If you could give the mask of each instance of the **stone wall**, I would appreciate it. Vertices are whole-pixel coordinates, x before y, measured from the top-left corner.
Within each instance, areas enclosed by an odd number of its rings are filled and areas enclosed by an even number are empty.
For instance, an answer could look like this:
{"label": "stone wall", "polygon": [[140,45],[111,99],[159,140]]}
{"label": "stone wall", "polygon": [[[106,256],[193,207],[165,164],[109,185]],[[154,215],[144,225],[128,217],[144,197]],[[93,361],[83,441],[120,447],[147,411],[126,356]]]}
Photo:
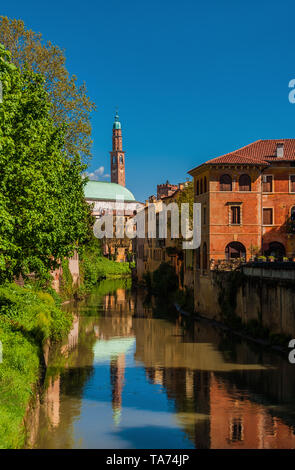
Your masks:
{"label": "stone wall", "polygon": [[251,320],[256,320],[264,327],[268,328],[271,333],[290,335],[295,338],[295,282],[293,279],[293,271],[281,268],[276,270],[276,276],[269,270],[267,270],[267,275],[258,275],[253,267],[252,274],[245,269],[246,272],[225,272],[211,271],[206,275],[197,275],[195,279],[195,310],[202,315],[220,321],[225,321],[229,314],[234,313],[242,319],[243,323],[247,323]]}

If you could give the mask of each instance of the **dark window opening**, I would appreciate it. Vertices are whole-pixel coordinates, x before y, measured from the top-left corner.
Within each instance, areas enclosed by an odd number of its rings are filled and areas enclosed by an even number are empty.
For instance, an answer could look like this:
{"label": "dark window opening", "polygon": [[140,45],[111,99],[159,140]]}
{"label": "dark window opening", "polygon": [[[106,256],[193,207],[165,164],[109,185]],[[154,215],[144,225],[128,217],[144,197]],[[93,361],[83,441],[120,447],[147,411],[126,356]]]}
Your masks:
{"label": "dark window opening", "polygon": [[230,440],[232,442],[242,441],[243,439],[243,427],[242,420],[239,418],[234,418],[232,421],[231,427]]}
{"label": "dark window opening", "polygon": [[203,224],[205,225],[207,223],[206,220],[206,207],[204,207],[203,210]]}
{"label": "dark window opening", "polygon": [[263,179],[262,188],[263,192],[272,192],[272,175],[263,175]]}
{"label": "dark window opening", "polygon": [[205,242],[203,245],[203,270],[206,270],[207,268],[208,262],[207,249],[207,245]]}
{"label": "dark window opening", "polygon": [[239,225],[241,223],[240,212],[240,206],[232,206],[231,209],[231,224],[235,224]]}
{"label": "dark window opening", "polygon": [[251,191],[251,180],[250,176],[246,174],[242,174],[239,179],[239,190],[242,191]]}
{"label": "dark window opening", "polygon": [[226,174],[220,177],[220,191],[231,191],[232,189],[232,179],[230,175]]}
{"label": "dark window opening", "polygon": [[263,225],[272,225],[273,223],[273,209],[271,208],[264,208],[263,211]]}
{"label": "dark window opening", "polygon": [[196,267],[199,268],[200,268],[200,246],[196,251]]}

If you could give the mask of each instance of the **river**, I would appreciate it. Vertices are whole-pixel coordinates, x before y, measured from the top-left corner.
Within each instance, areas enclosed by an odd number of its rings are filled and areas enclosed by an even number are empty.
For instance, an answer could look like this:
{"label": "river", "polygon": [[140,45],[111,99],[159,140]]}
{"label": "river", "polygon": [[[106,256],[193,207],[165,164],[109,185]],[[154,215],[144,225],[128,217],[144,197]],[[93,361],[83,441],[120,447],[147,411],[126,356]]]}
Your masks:
{"label": "river", "polygon": [[236,337],[202,321],[193,321],[180,316],[166,306],[158,306],[146,300],[144,293],[132,291],[129,280],[104,281],[84,300],[63,306],[72,311],[75,319],[69,336],[62,343],[50,348],[46,355],[47,369],[44,385],[34,400],[27,421],[28,434],[27,447],[48,449],[71,448],[171,448],[295,448],[295,366],[288,363],[287,358]]}

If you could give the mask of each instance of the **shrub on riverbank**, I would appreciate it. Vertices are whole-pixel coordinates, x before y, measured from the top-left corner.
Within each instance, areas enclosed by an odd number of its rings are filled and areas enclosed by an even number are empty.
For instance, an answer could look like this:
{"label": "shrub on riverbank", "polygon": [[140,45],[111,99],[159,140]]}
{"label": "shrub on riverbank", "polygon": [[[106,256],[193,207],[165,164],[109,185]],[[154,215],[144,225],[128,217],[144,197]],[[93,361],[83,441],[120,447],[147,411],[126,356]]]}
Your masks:
{"label": "shrub on riverbank", "polygon": [[167,263],[161,263],[158,269],[154,271],[151,277],[151,287],[152,291],[155,295],[159,295],[163,296],[174,292],[178,290],[179,285],[178,278],[173,267]]}
{"label": "shrub on riverbank", "polygon": [[0,448],[16,448],[23,445],[25,437],[22,423],[32,392],[33,385],[38,381],[40,363],[42,356],[42,344],[47,339],[58,340],[69,331],[72,321],[72,317],[70,313],[60,310],[52,296],[48,293],[37,291],[31,286],[21,287],[13,283],[0,286],[0,338],[3,349],[3,361],[0,365]]}
{"label": "shrub on riverbank", "polygon": [[105,258],[102,254],[100,240],[94,238],[85,248],[80,264],[80,271],[82,283],[88,289],[95,285],[99,281],[103,279],[124,277],[131,274],[129,263],[125,262],[119,263]]}

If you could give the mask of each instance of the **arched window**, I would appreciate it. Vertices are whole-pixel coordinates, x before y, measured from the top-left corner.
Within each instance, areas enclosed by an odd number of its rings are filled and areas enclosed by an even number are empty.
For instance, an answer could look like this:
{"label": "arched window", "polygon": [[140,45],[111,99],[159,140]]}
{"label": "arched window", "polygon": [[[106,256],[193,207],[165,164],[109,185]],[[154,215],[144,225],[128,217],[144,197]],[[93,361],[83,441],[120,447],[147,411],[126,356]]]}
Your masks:
{"label": "arched window", "polygon": [[207,250],[207,246],[206,242],[204,242],[203,247],[203,270],[206,270],[207,269],[208,261]]}
{"label": "arched window", "polygon": [[207,179],[208,178],[204,177],[204,191],[206,194],[207,190]]}
{"label": "arched window", "polygon": [[225,251],[226,258],[227,260],[237,258],[246,258],[246,251],[245,247],[242,243],[238,242],[231,242],[226,246]]}
{"label": "arched window", "polygon": [[291,216],[291,221],[295,221],[295,207],[294,205],[291,209],[290,218]]}
{"label": "arched window", "polygon": [[123,156],[121,154],[120,158],[120,162],[122,165],[123,161]]}
{"label": "arched window", "polygon": [[251,180],[250,176],[246,174],[242,174],[239,179],[239,191],[251,191]]}
{"label": "arched window", "polygon": [[113,164],[117,163],[116,162],[116,158],[117,157],[113,156]]}
{"label": "arched window", "polygon": [[226,174],[225,174],[220,177],[220,191],[232,191],[232,179],[230,175]]}
{"label": "arched window", "polygon": [[196,187],[196,192],[198,196],[200,194],[199,185],[199,181],[198,179]]}
{"label": "arched window", "polygon": [[203,194],[203,179],[201,179],[200,184],[200,194]]}

